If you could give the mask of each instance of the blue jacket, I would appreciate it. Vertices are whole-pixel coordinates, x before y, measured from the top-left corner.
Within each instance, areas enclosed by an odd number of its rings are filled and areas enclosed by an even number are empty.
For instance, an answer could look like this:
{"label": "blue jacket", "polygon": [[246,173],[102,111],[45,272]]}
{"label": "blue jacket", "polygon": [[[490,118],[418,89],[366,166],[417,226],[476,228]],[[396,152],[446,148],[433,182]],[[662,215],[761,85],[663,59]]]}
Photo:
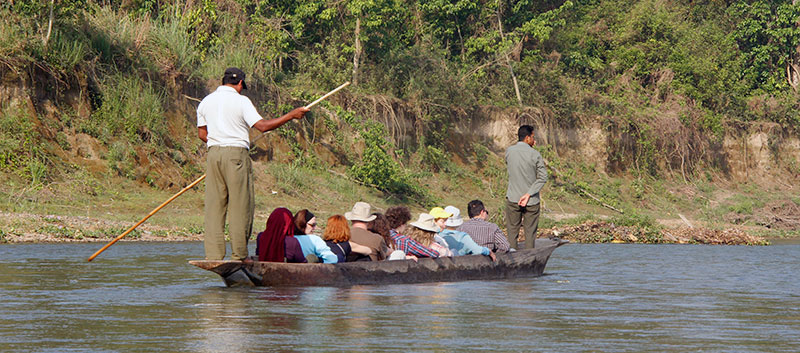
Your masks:
{"label": "blue jacket", "polygon": [[324,262],[322,263],[337,263],[338,259],[337,255],[333,253],[323,240],[318,235],[295,235],[294,237],[298,240],[301,246],[304,256],[308,256],[310,254],[314,254]]}
{"label": "blue jacket", "polygon": [[467,233],[460,231],[448,229],[443,229],[438,235],[445,239],[450,250],[454,252],[456,256],[474,254],[489,255],[490,251],[487,247],[483,247],[477,244]]}

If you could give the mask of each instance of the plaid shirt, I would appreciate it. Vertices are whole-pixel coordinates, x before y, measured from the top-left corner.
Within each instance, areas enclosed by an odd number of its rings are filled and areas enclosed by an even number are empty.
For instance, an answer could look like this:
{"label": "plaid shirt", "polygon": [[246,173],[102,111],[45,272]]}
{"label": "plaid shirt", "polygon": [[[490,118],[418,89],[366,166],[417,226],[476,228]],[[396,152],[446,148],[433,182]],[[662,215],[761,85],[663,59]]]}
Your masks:
{"label": "plaid shirt", "polygon": [[495,224],[478,218],[477,218],[471,218],[463,223],[457,230],[467,233],[478,245],[486,247],[494,251],[509,251],[510,245],[506,237],[502,230]]}
{"label": "plaid shirt", "polygon": [[395,231],[396,230],[390,230],[390,236],[391,238],[397,246],[397,250],[401,250],[407,254],[414,255],[418,257],[427,257],[436,258],[440,256],[440,253],[427,247],[412,239]]}

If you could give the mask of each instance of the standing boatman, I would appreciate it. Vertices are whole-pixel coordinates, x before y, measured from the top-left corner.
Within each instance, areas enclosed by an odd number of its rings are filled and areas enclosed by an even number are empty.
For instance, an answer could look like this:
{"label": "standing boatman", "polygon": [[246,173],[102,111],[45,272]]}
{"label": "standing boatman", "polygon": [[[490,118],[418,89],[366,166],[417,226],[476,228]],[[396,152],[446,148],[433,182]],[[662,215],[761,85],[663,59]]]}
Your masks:
{"label": "standing boatman", "polygon": [[231,259],[242,261],[248,257],[247,243],[251,234],[255,207],[251,160],[249,156],[249,128],[255,128],[262,132],[273,130],[293,119],[301,119],[309,110],[301,106],[278,118],[267,120],[262,118],[249,98],[241,94],[242,90],[247,89],[244,72],[238,68],[232,67],[225,70],[221,86],[202,100],[197,109],[198,136],[208,146],[205,198],[205,230],[204,243],[206,260],[223,260],[226,250],[224,235],[224,228],[227,214],[231,244]]}
{"label": "standing boatman", "polygon": [[534,129],[531,125],[522,125],[518,130],[518,142],[506,150],[505,157],[509,177],[505,208],[508,240],[512,248],[517,248],[520,225],[524,226],[525,241],[524,248],[534,248],[540,212],[540,200],[539,193],[547,180],[547,173],[543,158],[539,152],[533,148],[535,144]]}

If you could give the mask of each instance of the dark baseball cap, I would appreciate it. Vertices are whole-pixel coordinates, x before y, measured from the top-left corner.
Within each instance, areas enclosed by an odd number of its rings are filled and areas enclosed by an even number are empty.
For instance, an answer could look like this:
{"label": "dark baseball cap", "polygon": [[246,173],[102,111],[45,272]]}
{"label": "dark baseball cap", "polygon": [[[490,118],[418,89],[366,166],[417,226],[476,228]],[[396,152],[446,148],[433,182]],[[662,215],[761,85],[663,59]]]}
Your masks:
{"label": "dark baseball cap", "polygon": [[226,69],[223,77],[223,84],[235,84],[242,80],[243,89],[247,89],[247,86],[245,82],[246,74],[240,69],[235,67],[231,67]]}

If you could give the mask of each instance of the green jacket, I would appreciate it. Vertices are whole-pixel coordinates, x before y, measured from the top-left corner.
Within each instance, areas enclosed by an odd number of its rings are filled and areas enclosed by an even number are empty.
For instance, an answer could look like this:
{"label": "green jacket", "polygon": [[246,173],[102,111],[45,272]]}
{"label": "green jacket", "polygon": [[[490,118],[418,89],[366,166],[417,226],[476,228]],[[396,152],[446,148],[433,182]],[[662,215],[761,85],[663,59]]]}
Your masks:
{"label": "green jacket", "polygon": [[537,205],[540,201],[539,192],[547,180],[547,171],[542,157],[540,153],[525,142],[520,141],[516,144],[511,146],[506,150],[505,159],[507,166],[509,179],[506,198],[511,202],[516,203],[526,193],[531,195],[527,205]]}

